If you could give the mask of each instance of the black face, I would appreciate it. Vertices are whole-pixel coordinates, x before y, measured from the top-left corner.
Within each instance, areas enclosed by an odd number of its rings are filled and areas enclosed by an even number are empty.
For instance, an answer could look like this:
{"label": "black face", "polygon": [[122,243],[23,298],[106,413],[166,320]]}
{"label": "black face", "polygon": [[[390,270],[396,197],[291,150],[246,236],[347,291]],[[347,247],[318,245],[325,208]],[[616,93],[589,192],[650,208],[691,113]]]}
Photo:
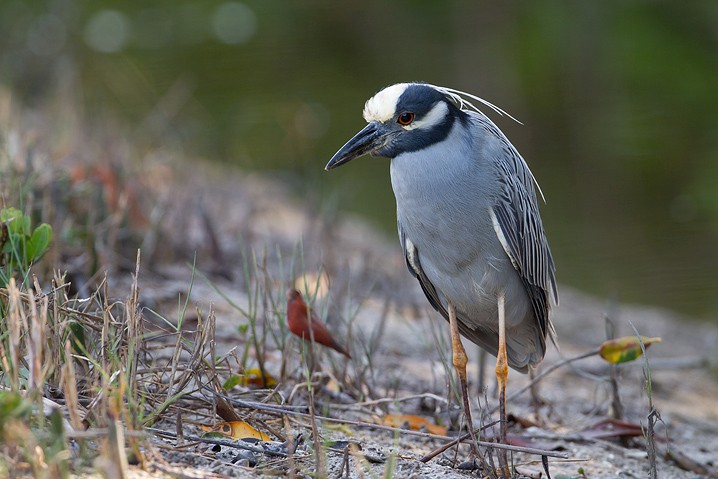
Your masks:
{"label": "black face", "polygon": [[[393,123],[392,128],[396,130],[398,134],[388,144],[372,153],[373,156],[383,156],[392,158],[401,153],[420,150],[445,139],[457,119],[462,119],[464,115],[456,106],[441,93],[433,88],[422,84],[411,84],[398,99],[395,117],[386,123]],[[448,107],[448,114],[438,123],[422,128],[405,130],[403,126],[410,126],[413,122],[422,122],[439,102],[443,102]],[[404,123],[410,118],[410,122]]]}
{"label": "black face", "polygon": [[[455,121],[466,121],[466,114],[440,92],[430,86],[422,84],[410,84],[398,98],[393,118],[383,122],[372,121],[337,152],[324,168],[328,170],[334,168],[366,154],[394,158],[400,154],[420,150],[445,139],[448,135]],[[440,103],[446,106],[446,114],[437,114],[436,106]]]}

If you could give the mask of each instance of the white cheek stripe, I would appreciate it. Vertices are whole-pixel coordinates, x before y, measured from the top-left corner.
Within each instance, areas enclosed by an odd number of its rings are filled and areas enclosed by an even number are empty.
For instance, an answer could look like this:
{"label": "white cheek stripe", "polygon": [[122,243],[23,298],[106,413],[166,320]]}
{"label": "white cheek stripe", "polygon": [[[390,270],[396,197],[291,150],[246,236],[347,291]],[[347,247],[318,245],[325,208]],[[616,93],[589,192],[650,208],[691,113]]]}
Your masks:
{"label": "white cheek stripe", "polygon": [[446,103],[440,100],[421,120],[417,120],[409,125],[402,127],[406,130],[423,129],[429,129],[443,121],[448,113],[448,107]]}

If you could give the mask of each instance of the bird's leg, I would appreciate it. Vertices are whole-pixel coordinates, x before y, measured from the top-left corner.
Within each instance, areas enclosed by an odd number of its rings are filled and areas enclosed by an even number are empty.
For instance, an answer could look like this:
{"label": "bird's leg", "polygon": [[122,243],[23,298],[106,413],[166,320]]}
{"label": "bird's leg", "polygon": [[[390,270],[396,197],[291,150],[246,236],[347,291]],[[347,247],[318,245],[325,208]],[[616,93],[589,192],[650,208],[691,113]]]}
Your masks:
{"label": "bird's leg", "polygon": [[531,405],[533,407],[535,418],[540,421],[540,407],[543,403],[539,393],[539,387],[535,380],[536,375],[536,370],[533,368],[529,368],[530,391]]}
{"label": "bird's leg", "polygon": [[480,396],[484,394],[485,382],[485,367],[487,360],[488,353],[484,349],[478,348],[479,353],[478,360],[478,369],[477,388]]}
{"label": "bird's leg", "polygon": [[458,375],[462,394],[464,412],[468,427],[471,439],[471,447],[472,455],[481,457],[475,437],[472,418],[468,393],[468,388],[466,370],[467,356],[459,334],[458,326],[455,309],[453,305],[449,303],[448,308],[452,345],[452,361]]}
{"label": "bird's leg", "polygon": [[[499,412],[500,410],[499,439],[500,443],[506,444],[506,386],[508,375],[508,365],[506,347],[505,324],[505,294],[502,289],[498,296],[499,341],[496,368],[496,373],[499,390]],[[508,467],[507,454],[505,449],[499,449],[499,463],[504,477],[510,477]]]}

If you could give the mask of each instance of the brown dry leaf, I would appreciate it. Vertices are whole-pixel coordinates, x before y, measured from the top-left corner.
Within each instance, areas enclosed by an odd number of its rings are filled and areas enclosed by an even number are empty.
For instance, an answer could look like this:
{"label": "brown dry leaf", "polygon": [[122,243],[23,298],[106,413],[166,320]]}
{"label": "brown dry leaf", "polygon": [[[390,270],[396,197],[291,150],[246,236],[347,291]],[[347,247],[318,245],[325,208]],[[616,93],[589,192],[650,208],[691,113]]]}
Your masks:
{"label": "brown dry leaf", "polygon": [[207,426],[200,426],[206,432],[220,433],[233,439],[241,439],[252,438],[267,442],[272,439],[266,434],[259,431],[243,421],[234,421],[230,422],[224,422],[218,423],[211,427]]}
{"label": "brown dry leaf", "polygon": [[643,435],[643,429],[640,424],[633,423],[621,420],[609,418],[600,421],[588,427],[581,431],[581,435],[587,437],[599,439],[607,439],[635,437],[639,437]]}
{"label": "brown dry leaf", "polygon": [[[643,354],[639,340],[636,336],[627,336],[606,341],[601,344],[600,349],[600,356],[609,363],[617,364],[632,361],[638,358]],[[663,341],[660,337],[652,338],[641,336],[641,341],[646,349],[652,344]]]}
{"label": "brown dry leaf", "polygon": [[389,414],[384,416],[383,421],[384,425],[395,427],[402,427],[406,425],[413,430],[418,430],[425,429],[427,432],[438,435],[446,436],[449,430],[445,427],[430,423],[427,419],[420,416],[407,414]]}

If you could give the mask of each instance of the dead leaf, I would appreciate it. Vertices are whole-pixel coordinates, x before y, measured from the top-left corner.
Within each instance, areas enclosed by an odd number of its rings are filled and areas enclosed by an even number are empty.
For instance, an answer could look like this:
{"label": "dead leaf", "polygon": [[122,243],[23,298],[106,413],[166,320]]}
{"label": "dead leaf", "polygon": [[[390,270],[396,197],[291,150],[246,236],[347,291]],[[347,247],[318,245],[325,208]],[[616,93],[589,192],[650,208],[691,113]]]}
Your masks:
{"label": "dead leaf", "polygon": [[383,424],[388,426],[400,428],[406,426],[413,430],[420,430],[425,429],[427,432],[438,435],[446,436],[449,430],[445,427],[430,423],[428,420],[420,416],[405,414],[389,414],[384,416],[383,420]]}
{"label": "dead leaf", "polygon": [[528,417],[524,416],[520,416],[513,414],[507,414],[507,420],[509,423],[514,422],[521,426],[523,428],[535,427],[539,427],[539,424],[534,420]]}
{"label": "dead leaf", "polygon": [[621,438],[638,437],[643,435],[643,431],[640,424],[633,423],[616,419],[604,419],[592,425],[581,431],[581,436],[597,439],[608,439]]}
{"label": "dead leaf", "polygon": [[236,421],[240,421],[241,418],[232,405],[228,399],[220,395],[215,395],[215,402],[216,414],[225,421],[229,422]]}
{"label": "dead leaf", "polygon": [[[609,363],[618,364],[632,361],[638,358],[643,354],[639,340],[636,336],[627,336],[606,341],[601,344],[599,351],[601,357]],[[663,341],[660,337],[652,338],[640,336],[645,348],[648,348],[651,344]]]}
{"label": "dead leaf", "polygon": [[249,368],[243,375],[239,375],[237,384],[248,387],[263,388],[270,388],[276,386],[277,382],[275,378],[272,375],[265,371],[263,377],[262,372],[259,368]]}
{"label": "dead leaf", "polygon": [[211,427],[207,426],[200,426],[205,432],[218,433],[234,439],[243,439],[252,438],[267,442],[271,441],[271,438],[266,434],[259,431],[243,421],[234,421],[230,422],[224,422],[218,423]]}

